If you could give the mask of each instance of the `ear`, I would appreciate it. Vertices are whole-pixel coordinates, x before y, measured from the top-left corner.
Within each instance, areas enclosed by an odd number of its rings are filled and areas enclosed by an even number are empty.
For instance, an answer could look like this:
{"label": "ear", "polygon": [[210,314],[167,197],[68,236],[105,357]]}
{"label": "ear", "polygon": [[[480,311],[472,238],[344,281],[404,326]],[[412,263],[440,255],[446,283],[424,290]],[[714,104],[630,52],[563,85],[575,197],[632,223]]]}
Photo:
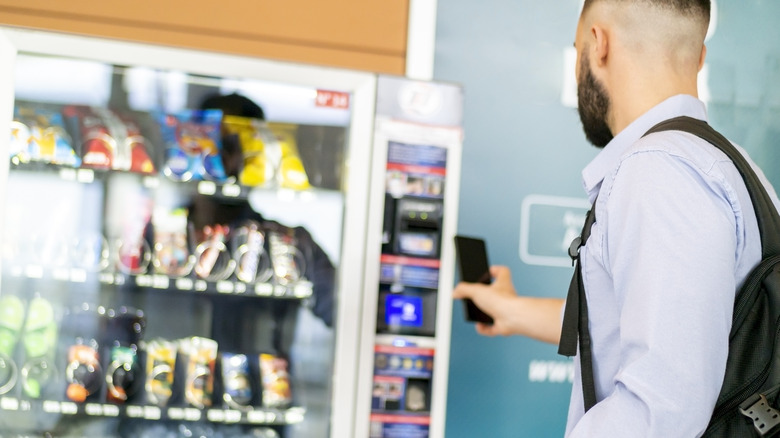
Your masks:
{"label": "ear", "polygon": [[592,48],[593,52],[591,53],[593,60],[596,64],[598,66],[602,67],[606,65],[610,48],[609,33],[605,28],[598,24],[594,24],[591,29],[591,35],[593,39],[593,43]]}
{"label": "ear", "polygon": [[700,72],[704,65],[707,51],[706,45],[703,45],[702,48],[699,61],[698,70]]}

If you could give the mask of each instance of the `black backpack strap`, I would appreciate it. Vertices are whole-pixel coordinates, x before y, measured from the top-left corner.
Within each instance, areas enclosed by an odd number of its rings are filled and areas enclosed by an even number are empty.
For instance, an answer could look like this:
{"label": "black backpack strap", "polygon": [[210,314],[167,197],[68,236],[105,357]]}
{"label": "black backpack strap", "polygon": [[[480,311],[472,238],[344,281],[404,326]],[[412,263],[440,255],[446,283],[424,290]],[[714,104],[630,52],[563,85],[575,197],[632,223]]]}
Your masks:
{"label": "black backpack strap", "polygon": [[732,161],[742,176],[749,192],[757,218],[759,230],[761,235],[762,251],[762,258],[766,258],[772,255],[780,254],[780,218],[771,198],[758,177],[743,155],[722,135],[713,129],[707,122],[689,117],[682,116],[662,122],[649,130],[645,135],[659,131],[676,130],[691,133],[707,141],[725,153]]}
{"label": "black backpack strap", "polygon": [[575,238],[569,249],[569,254],[575,265],[575,271],[571,281],[564,310],[561,336],[558,353],[562,355],[571,357],[576,355],[579,340],[581,373],[584,401],[584,408],[586,412],[596,404],[595,385],[593,374],[593,370],[590,337],[588,326],[588,311],[579,258],[579,249],[585,245],[590,235],[591,228],[596,219],[595,218],[595,201],[593,207],[588,211],[582,231],[579,237]]}

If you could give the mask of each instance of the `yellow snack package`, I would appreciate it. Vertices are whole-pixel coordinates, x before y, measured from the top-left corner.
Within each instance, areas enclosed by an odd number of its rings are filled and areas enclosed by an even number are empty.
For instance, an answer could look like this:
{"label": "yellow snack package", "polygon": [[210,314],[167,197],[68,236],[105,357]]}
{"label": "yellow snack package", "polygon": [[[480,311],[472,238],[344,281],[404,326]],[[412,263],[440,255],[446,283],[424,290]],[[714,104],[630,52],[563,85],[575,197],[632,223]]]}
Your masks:
{"label": "yellow snack package", "polygon": [[276,140],[264,121],[257,119],[235,116],[224,116],[223,121],[223,128],[227,134],[236,136],[239,142],[243,157],[243,166],[239,173],[239,183],[246,186],[254,186],[275,185],[275,177],[279,160],[275,156],[274,151]]}
{"label": "yellow snack package", "polygon": [[281,187],[299,190],[307,189],[311,187],[297,147],[297,132],[298,126],[293,124],[275,123],[269,123],[268,126],[275,136],[280,148],[280,159],[278,167],[278,180]]}

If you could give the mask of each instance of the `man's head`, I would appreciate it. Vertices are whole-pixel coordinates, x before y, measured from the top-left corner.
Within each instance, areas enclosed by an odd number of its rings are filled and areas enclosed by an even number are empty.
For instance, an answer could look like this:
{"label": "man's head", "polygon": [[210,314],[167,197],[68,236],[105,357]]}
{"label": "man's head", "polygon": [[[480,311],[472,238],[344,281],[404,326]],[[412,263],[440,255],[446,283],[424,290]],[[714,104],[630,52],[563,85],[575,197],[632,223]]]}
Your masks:
{"label": "man's head", "polygon": [[710,0],[585,0],[574,43],[578,53],[577,74],[579,111],[586,137],[596,146],[603,147],[619,132],[640,115],[665,99],[677,94],[697,95],[696,78],[705,58],[704,40],[709,22]]}

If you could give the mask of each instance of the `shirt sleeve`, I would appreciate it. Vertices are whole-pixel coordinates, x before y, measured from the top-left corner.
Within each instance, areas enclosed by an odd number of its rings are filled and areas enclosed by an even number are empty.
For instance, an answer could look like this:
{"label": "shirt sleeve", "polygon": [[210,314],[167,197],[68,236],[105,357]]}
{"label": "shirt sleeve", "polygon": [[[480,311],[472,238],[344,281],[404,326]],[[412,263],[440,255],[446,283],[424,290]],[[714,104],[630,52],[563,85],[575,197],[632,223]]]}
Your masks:
{"label": "shirt sleeve", "polygon": [[619,323],[618,372],[607,387],[614,388],[609,394],[598,394],[600,402],[585,414],[571,432],[570,437],[692,437],[701,435],[708,423],[723,380],[736,284],[735,272],[737,222],[730,201],[734,196],[718,175],[697,168],[684,159],[662,151],[642,151],[626,157],[619,166],[598,220],[603,228],[602,261],[612,280]]}

